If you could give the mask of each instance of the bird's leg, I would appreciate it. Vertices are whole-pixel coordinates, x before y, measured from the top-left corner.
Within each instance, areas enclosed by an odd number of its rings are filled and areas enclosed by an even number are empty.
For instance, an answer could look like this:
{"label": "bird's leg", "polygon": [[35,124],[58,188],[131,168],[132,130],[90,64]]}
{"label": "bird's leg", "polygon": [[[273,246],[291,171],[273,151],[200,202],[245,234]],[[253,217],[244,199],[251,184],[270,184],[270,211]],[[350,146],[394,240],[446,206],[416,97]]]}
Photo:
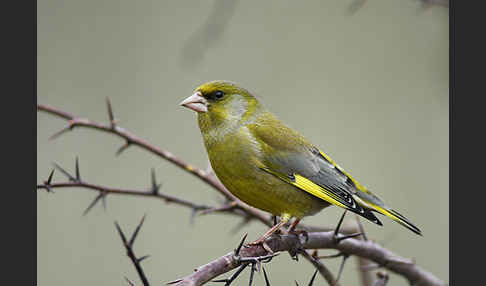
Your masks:
{"label": "bird's leg", "polygon": [[290,220],[291,216],[287,215],[283,215],[281,218],[280,222],[275,225],[266,232],[258,239],[253,242],[249,243],[249,245],[256,245],[263,244],[265,240],[278,230]]}
{"label": "bird's leg", "polygon": [[287,232],[291,233],[292,231],[293,233],[296,227],[300,221],[301,220],[300,218],[296,218],[289,228],[288,228]]}
{"label": "bird's leg", "polygon": [[307,241],[309,237],[308,234],[308,232],[304,230],[295,230],[296,227],[301,220],[301,218],[296,218],[289,228],[288,228],[287,232],[290,234],[294,234],[298,236],[301,234],[305,237],[305,241]]}

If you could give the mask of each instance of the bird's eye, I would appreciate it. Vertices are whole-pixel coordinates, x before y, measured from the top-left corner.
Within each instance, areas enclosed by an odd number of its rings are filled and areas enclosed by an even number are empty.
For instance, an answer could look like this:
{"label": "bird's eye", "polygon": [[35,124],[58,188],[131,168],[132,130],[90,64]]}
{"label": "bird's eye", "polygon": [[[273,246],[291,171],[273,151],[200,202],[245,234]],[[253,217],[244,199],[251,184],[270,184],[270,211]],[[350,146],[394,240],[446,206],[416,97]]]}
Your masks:
{"label": "bird's eye", "polygon": [[214,96],[216,99],[220,99],[224,96],[224,92],[219,90],[215,92],[214,91]]}

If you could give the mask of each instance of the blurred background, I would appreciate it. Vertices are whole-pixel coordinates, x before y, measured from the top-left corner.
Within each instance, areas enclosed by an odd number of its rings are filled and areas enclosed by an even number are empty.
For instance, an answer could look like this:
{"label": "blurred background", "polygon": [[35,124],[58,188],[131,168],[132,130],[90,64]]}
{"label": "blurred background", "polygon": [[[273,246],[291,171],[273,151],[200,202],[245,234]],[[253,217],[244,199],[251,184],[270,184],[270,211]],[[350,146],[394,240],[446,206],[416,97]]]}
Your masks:
{"label": "blurred background", "polygon": [[[37,101],[94,120],[108,122],[104,97],[109,97],[120,125],[157,146],[170,151],[189,163],[205,169],[208,163],[194,113],[177,105],[198,85],[209,80],[224,79],[237,82],[261,97],[264,104],[290,126],[298,130],[391,206],[408,217],[424,231],[422,238],[383,217],[384,228],[363,221],[367,236],[402,256],[411,259],[443,280],[448,282],[449,256],[449,203],[448,58],[449,12],[447,8],[411,0],[327,1],[213,1],[43,0],[37,2]],[[190,210],[148,198],[108,195],[106,212],[99,203],[85,217],[81,214],[98,194],[85,189],[57,189],[55,193],[37,192],[37,285],[126,285],[125,276],[140,285],[135,269],[127,257],[113,223],[117,221],[129,235],[145,213],[147,218],[135,244],[135,251],[139,256],[151,254],[142,266],[154,286],[190,274],[193,269],[234,249],[245,232],[253,241],[267,229],[255,221],[234,233],[230,232],[241,220],[231,216],[213,215],[197,217],[193,226],[189,222]],[[164,192],[197,202],[216,205],[221,198],[214,190],[171,164],[135,147],[116,157],[115,152],[124,142],[113,136],[86,129],[77,129],[49,142],[49,137],[67,123],[44,113],[37,113],[37,183],[46,180],[54,161],[70,171],[74,170],[74,157],[79,156],[82,179],[90,182],[115,187],[143,189],[150,187],[150,169],[154,168]],[[266,267],[272,285],[294,285],[294,280],[305,285],[315,270],[306,260],[294,261],[282,254]],[[335,226],[342,212],[339,208],[330,208],[304,220],[308,225]],[[341,279],[343,285],[358,285],[357,261],[353,258],[347,262]],[[404,278],[392,274],[388,285],[409,285]],[[338,259],[325,262],[336,275],[340,264]],[[234,285],[247,285],[247,271]],[[256,275],[256,285],[264,285],[263,275]],[[53,182],[67,180],[56,171]],[[326,283],[318,276],[318,286]],[[323,250],[322,255],[336,253]]]}

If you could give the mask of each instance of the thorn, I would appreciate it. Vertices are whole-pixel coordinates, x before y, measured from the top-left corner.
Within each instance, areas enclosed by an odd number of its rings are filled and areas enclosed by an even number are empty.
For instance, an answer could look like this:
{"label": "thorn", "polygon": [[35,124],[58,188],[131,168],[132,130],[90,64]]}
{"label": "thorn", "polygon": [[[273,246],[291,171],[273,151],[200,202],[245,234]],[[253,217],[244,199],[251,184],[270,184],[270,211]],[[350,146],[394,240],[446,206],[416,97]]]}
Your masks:
{"label": "thorn", "polygon": [[157,184],[155,175],[155,171],[153,167],[151,170],[151,177],[152,189],[151,189],[153,194],[158,194],[161,184]]}
{"label": "thorn", "polygon": [[364,228],[358,215],[355,215],[357,222],[359,230],[362,234],[362,237],[364,241],[368,241],[368,239],[365,233]]}
{"label": "thorn", "polygon": [[318,259],[318,250],[316,249],[312,252],[311,256],[312,258],[317,259]]}
{"label": "thorn", "polygon": [[70,120],[68,125],[52,135],[48,138],[49,141],[53,140],[57,138],[61,135],[65,133],[67,131],[71,130],[74,126],[74,121],[72,120]]}
{"label": "thorn", "polygon": [[240,251],[243,245],[245,240],[246,240],[248,233],[246,233],[243,237],[238,246],[235,250],[234,253],[235,256],[239,256]]}
{"label": "thorn", "polygon": [[137,227],[136,228],[130,240],[129,245],[131,247],[132,247],[135,240],[142,225],[143,225],[146,215],[145,213]]}
{"label": "thorn", "polygon": [[79,165],[78,158],[76,155],[75,164],[75,169],[76,179],[79,183],[81,180],[79,168]]}
{"label": "thorn", "polygon": [[342,252],[338,252],[340,253],[329,255],[315,257],[318,259],[324,259],[335,258],[340,257],[344,255],[346,255]]}
{"label": "thorn", "polygon": [[85,210],[83,213],[83,216],[85,216],[94,206],[99,200],[103,198],[103,195],[104,197],[106,193],[102,191],[100,191],[100,193],[91,203]]}
{"label": "thorn", "polygon": [[68,177],[69,181],[76,182],[76,178],[75,178],[65,170],[56,163],[54,161],[53,165],[67,177]]}
{"label": "thorn", "polygon": [[211,281],[214,282],[225,282],[225,286],[227,286],[231,284],[240,274],[249,264],[247,263],[245,263],[233,274],[227,279],[213,280]]}
{"label": "thorn", "polygon": [[347,211],[348,210],[345,210],[339,221],[337,226],[334,232],[334,238],[337,238],[339,231],[340,228],[344,218]]}
{"label": "thorn", "polygon": [[52,170],[49,176],[47,181],[45,183],[46,185],[50,185],[52,180],[55,169],[52,169]]}
{"label": "thorn", "polygon": [[133,282],[126,277],[124,277],[125,279],[129,284],[129,285],[134,286]]}
{"label": "thorn", "polygon": [[265,268],[262,266],[264,277],[266,285],[266,286],[270,286],[270,281],[269,283],[268,277],[266,273]]}
{"label": "thorn", "polygon": [[117,150],[115,155],[118,156],[131,145],[131,143],[128,139],[124,145],[123,145]]}
{"label": "thorn", "polygon": [[336,244],[337,242],[337,244],[342,241],[346,239],[352,238],[362,235],[362,233],[356,233],[352,234],[344,236],[337,238]]}
{"label": "thorn", "polygon": [[317,273],[318,273],[318,269],[316,269],[308,285],[308,286],[312,286],[316,277]]}
{"label": "thorn", "polygon": [[114,222],[117,230],[125,246],[126,244],[127,246],[127,242],[126,238],[117,221]]}
{"label": "thorn", "polygon": [[249,286],[252,286],[253,282],[253,280],[255,269],[255,263],[252,263],[250,275],[249,282]]}
{"label": "thorn", "polygon": [[146,255],[137,259],[137,263],[138,261],[139,263],[147,258],[151,257],[149,256],[151,255]]}
{"label": "thorn", "polygon": [[166,283],[166,285],[170,285],[175,284],[182,281],[184,279],[177,279],[175,280],[174,280],[170,282]]}
{"label": "thorn", "polygon": [[54,193],[54,192],[50,186],[53,176],[55,169],[52,169],[52,170],[47,180],[45,181],[44,182],[44,186],[43,186],[48,193],[50,192]]}
{"label": "thorn", "polygon": [[107,108],[110,122],[112,130],[113,129],[114,129],[116,125],[116,121],[115,121],[112,108],[111,103],[108,97],[106,97]]}
{"label": "thorn", "polygon": [[341,263],[337,278],[336,277],[336,282],[339,281],[340,278],[344,267],[344,265],[346,261],[349,257],[349,254],[343,254],[343,259]]}

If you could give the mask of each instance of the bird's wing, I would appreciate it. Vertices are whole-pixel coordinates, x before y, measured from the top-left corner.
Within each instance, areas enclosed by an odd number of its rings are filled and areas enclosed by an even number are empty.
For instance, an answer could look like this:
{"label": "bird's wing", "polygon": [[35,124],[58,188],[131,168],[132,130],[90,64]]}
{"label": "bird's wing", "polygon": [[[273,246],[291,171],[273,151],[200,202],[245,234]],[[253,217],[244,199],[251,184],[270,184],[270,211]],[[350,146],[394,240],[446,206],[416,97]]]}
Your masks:
{"label": "bird's wing", "polygon": [[316,197],[324,200],[334,205],[347,209],[360,215],[377,224],[382,225],[376,216],[367,208],[362,206],[356,201],[355,196],[358,191],[357,186],[361,186],[356,181],[343,171],[324,153],[307,142],[302,136],[292,129],[288,128],[279,121],[272,118],[271,126],[264,121],[252,126],[248,126],[259,145],[261,151],[260,153],[261,169],[302,190]]}
{"label": "bird's wing", "polygon": [[296,131],[286,126],[272,114],[266,113],[258,118],[255,123],[247,125],[259,147],[260,160],[263,165],[259,166],[265,171],[274,175],[286,182],[312,195],[328,202],[356,213],[377,224],[383,225],[371,211],[381,213],[421,236],[421,231],[405,217],[396,211],[388,207],[376,196],[335,163],[330,157],[310,143]]}
{"label": "bird's wing", "polygon": [[[276,176],[286,182],[314,196],[324,200],[332,204],[346,209],[358,214],[379,225],[383,225],[368,208],[362,206],[357,200],[356,195],[358,191],[355,186],[352,179],[349,177],[335,165],[326,160],[322,152],[317,150],[320,154],[309,157],[302,154],[281,154],[285,159],[275,157],[267,158],[265,166],[262,167],[263,170]],[[306,167],[302,164],[308,164]]]}

